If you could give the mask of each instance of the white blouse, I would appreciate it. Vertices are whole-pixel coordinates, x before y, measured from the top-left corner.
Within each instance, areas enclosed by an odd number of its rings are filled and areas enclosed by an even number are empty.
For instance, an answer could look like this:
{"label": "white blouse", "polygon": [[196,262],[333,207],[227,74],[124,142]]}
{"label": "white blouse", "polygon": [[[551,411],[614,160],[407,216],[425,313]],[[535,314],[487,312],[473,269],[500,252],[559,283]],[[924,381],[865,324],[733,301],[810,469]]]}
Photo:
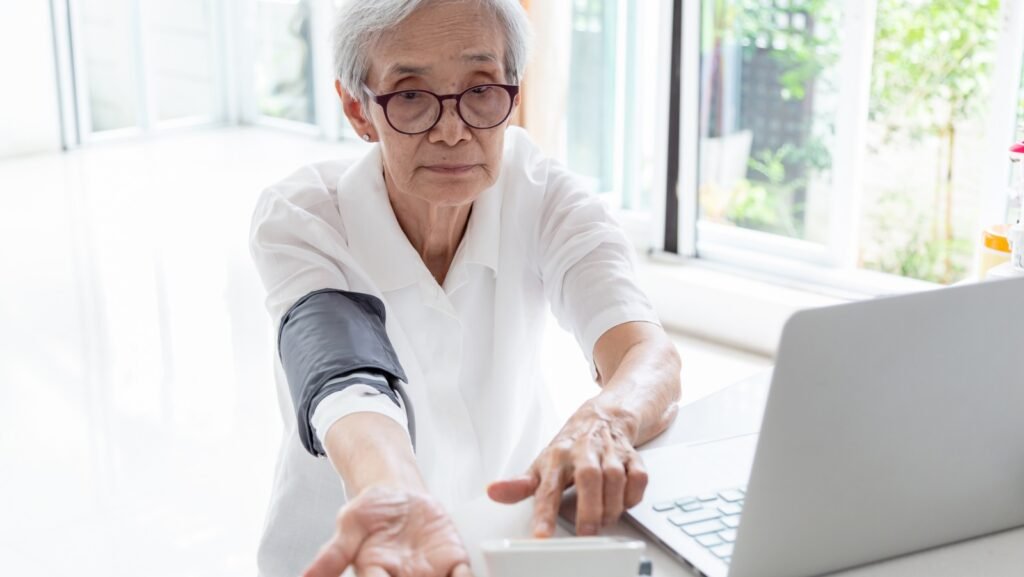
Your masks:
{"label": "white blouse", "polygon": [[[276,330],[283,315],[298,299],[315,290],[331,288],[370,294],[385,302],[387,333],[409,380],[405,387],[416,418],[416,459],[430,492],[447,508],[483,495],[488,482],[522,474],[558,429],[538,366],[547,306],[562,325],[575,336],[596,377],[592,356],[595,343],[608,330],[627,321],[659,322],[648,300],[635,284],[633,250],[604,204],[579,178],[543,155],[520,127],[507,128],[501,170],[496,183],[475,200],[467,228],[443,286],[439,286],[400,228],[389,201],[383,179],[381,150],[377,144],[352,166],[336,161],[307,166],[262,193],[253,216],[250,241],[252,255],[267,292],[266,305]],[[336,513],[345,501],[343,486],[328,460],[307,454],[300,443],[284,373],[276,359],[276,376],[285,432],[258,562],[262,577],[298,575],[333,532]],[[380,412],[406,426],[404,411],[370,387],[352,387],[323,400],[310,420],[320,438],[337,418],[359,411]]]}

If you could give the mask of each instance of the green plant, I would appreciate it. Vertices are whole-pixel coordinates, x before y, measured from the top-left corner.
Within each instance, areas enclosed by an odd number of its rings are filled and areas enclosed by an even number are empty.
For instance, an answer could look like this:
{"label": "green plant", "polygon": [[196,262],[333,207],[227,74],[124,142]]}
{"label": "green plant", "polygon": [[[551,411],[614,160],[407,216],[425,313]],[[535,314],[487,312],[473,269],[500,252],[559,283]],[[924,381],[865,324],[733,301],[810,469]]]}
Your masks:
{"label": "green plant", "polygon": [[886,191],[880,198],[872,216],[878,224],[870,241],[873,245],[872,255],[864,259],[863,267],[887,273],[938,283],[947,282],[948,275],[963,276],[967,272],[972,254],[973,245],[969,239],[961,238],[947,239],[933,237],[928,231],[929,225],[928,218],[919,207],[915,207],[904,191]]}
{"label": "green plant", "polygon": [[731,192],[725,210],[725,215],[728,220],[741,227],[794,237],[802,236],[803,231],[802,223],[798,223],[793,215],[802,211],[803,207],[795,205],[794,200],[797,191],[806,185],[806,178],[787,179],[786,164],[795,151],[794,147],[786,145],[777,150],[763,150],[749,161],[750,169],[762,178],[756,182],[746,179],[741,180]]}
{"label": "green plant", "polygon": [[[783,99],[803,100],[812,84],[825,77],[823,73],[834,66],[839,60],[839,43],[834,40],[840,18],[840,3],[833,0],[790,0],[782,3],[772,0],[738,0],[736,4],[735,23],[742,43],[748,51],[757,49],[759,41],[769,40],[774,48],[768,52],[781,68],[779,81],[783,88]],[[805,27],[779,26],[779,22],[803,22]]]}

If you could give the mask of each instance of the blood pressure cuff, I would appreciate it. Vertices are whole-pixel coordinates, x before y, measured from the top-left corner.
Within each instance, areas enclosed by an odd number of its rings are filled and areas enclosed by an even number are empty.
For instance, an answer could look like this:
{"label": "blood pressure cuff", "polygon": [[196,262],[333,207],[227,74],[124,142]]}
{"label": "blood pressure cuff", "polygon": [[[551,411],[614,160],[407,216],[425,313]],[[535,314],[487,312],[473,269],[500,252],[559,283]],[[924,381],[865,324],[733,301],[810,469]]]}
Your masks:
{"label": "blood pressure cuff", "polygon": [[[385,331],[386,314],[383,301],[371,295],[332,289],[314,291],[300,299],[282,317],[278,338],[278,348],[296,413],[298,433],[304,448],[314,456],[322,456],[324,452],[309,423],[318,403],[329,394],[355,384],[369,385],[387,396],[399,407],[399,395],[403,393],[401,383],[407,379]],[[353,372],[369,372],[384,378],[380,379],[345,379]],[[412,434],[411,407],[403,394]]]}

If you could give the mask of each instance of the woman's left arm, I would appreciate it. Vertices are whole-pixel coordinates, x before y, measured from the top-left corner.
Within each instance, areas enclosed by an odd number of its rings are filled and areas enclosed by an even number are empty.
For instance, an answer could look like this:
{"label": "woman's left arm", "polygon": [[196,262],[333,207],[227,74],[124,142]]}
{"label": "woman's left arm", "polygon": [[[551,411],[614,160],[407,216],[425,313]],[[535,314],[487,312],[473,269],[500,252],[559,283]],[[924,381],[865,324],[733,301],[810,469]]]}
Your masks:
{"label": "woman's left arm", "polygon": [[493,483],[488,489],[489,496],[498,502],[515,503],[532,496],[536,497],[532,532],[537,538],[553,535],[563,491],[573,484],[578,494],[576,523],[577,535],[595,535],[600,527],[614,524],[625,510],[639,504],[647,484],[647,473],[635,448],[663,432],[674,419],[680,394],[680,360],[675,348],[661,327],[647,322],[628,322],[611,328],[599,338],[593,351],[602,392],[579,408],[533,464],[525,476]]}

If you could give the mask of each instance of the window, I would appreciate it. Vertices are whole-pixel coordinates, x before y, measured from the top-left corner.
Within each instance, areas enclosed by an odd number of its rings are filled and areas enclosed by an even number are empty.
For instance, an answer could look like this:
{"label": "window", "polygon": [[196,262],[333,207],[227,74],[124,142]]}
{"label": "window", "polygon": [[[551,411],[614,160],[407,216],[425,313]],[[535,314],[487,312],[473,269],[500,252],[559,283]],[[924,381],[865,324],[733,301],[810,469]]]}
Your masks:
{"label": "window", "polygon": [[[987,224],[1004,194],[1001,186],[988,186],[989,174],[1006,170],[1005,154],[1000,167],[989,143],[1002,136],[997,118],[1011,118],[995,90],[1011,74],[1017,91],[1021,72],[996,69],[1011,46],[1021,47],[1024,20],[1016,3],[919,0],[704,0],[700,6],[699,40],[683,44],[683,54],[697,51],[699,75],[682,80],[684,106],[688,83],[701,86],[693,100],[698,121],[679,125],[684,139],[698,125],[697,161],[683,154],[677,162],[700,174],[692,192],[681,178],[680,196],[691,195],[699,208],[696,227],[681,226],[681,234],[695,236],[694,255],[748,269],[813,282],[831,282],[850,286],[885,285],[886,293],[896,285],[870,272],[940,283],[956,282],[969,276],[980,227]],[[1024,97],[1012,111],[1024,117]]]}
{"label": "window", "polygon": [[313,84],[313,61],[311,45],[311,7],[308,0],[257,0],[256,5],[256,47],[255,87],[259,115],[311,124],[316,124]]}
{"label": "window", "polygon": [[83,0],[79,4],[77,41],[79,49],[78,73],[84,88],[80,103],[85,112],[85,119],[90,129],[84,132],[98,132],[135,127],[141,122],[139,106],[140,100],[138,67],[136,61],[128,55],[136,54],[134,28],[135,4],[130,0]]}
{"label": "window", "polygon": [[[59,51],[57,58],[62,84],[72,87],[63,106],[71,123],[64,131],[67,146],[98,138],[113,138],[185,125],[224,123],[263,123],[320,134],[332,139],[351,135],[334,94],[329,35],[334,13],[343,0],[245,0],[222,2],[215,0],[72,0],[66,4],[54,3],[53,27]],[[72,41],[62,46],[61,39],[70,37]]]}
{"label": "window", "polygon": [[616,85],[618,42],[618,0],[575,0],[573,4],[572,25],[570,92],[575,104],[568,109],[567,124],[569,146],[568,163],[574,169],[595,179],[598,190],[609,191],[614,189],[613,174],[616,101],[619,95]]}
{"label": "window", "polygon": [[948,1],[878,0],[867,139],[864,143],[866,172],[862,191],[864,211],[860,224],[862,265],[866,268],[941,283],[957,282],[969,275],[978,234],[983,196],[985,142],[996,48],[1000,30],[998,0]]}
{"label": "window", "polygon": [[86,139],[96,134],[114,131],[148,131],[170,123],[209,123],[221,119],[220,82],[215,73],[217,58],[214,46],[213,7],[209,0],[182,0],[172,3],[155,0],[81,0],[75,3],[70,24],[75,41],[74,61],[78,84],[79,129]]}
{"label": "window", "polygon": [[220,115],[220,107],[216,66],[213,24],[209,0],[177,0],[173,3],[150,0],[147,4],[145,28],[151,33],[152,52],[151,71],[156,100],[160,103],[156,115],[159,122],[179,121],[185,119],[216,120]]}
{"label": "window", "polygon": [[85,140],[101,134],[147,131],[170,125],[218,122],[222,117],[221,85],[216,73],[217,51],[214,46],[213,7],[209,0],[186,0],[170,3],[153,0],[82,0],[73,5],[71,31],[74,39],[71,45],[78,95],[79,130]]}
{"label": "window", "polygon": [[690,20],[698,20],[683,33],[682,123],[679,129],[684,143],[679,187],[683,211],[696,209],[696,217],[680,222],[679,231],[693,240],[680,242],[690,255],[751,270],[804,279],[816,270],[850,266],[854,260],[852,226],[856,209],[857,159],[849,144],[859,139],[857,118],[864,103],[857,89],[864,75],[858,59],[866,34],[851,33],[848,23],[864,18],[864,3],[847,0],[707,0],[688,7]]}
{"label": "window", "polygon": [[700,220],[711,235],[721,226],[736,227],[824,245],[828,243],[831,210],[832,162],[839,84],[838,71],[840,3],[832,0],[783,1],[773,0],[703,0],[700,65]]}
{"label": "window", "polygon": [[548,102],[548,106],[564,109],[565,161],[576,173],[592,178],[594,189],[606,195],[635,242],[644,248],[655,245],[652,231],[653,213],[664,190],[664,127],[662,105],[667,99],[666,55],[661,42],[671,8],[664,3],[639,0],[574,0],[567,20],[572,37],[566,48],[570,55],[566,65],[566,79],[553,74],[544,75],[542,67],[527,70],[527,86],[532,79],[544,84],[544,96],[564,93],[556,87],[561,82],[568,82],[566,104]]}

